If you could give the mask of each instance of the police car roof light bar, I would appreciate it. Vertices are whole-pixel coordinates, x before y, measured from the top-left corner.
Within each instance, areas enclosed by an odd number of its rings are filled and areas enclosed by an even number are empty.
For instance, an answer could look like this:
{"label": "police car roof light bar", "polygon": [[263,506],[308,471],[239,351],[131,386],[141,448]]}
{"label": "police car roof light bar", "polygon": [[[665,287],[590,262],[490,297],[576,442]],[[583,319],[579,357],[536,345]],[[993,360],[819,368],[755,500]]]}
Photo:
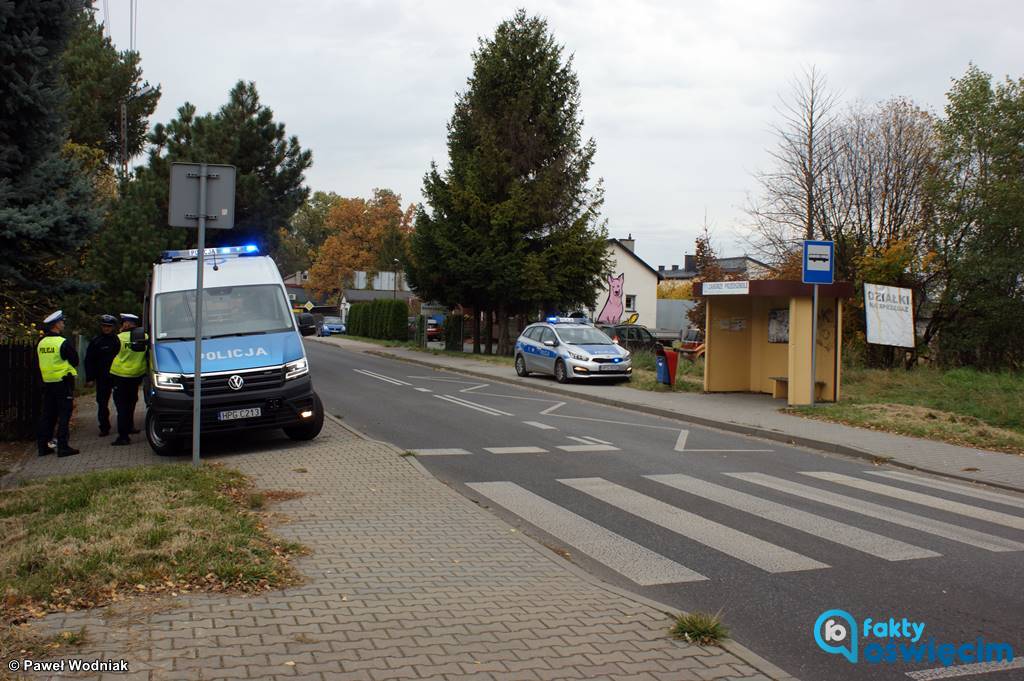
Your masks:
{"label": "police car roof light bar", "polygon": [[[238,257],[250,255],[258,255],[259,251],[258,246],[251,244],[240,246],[211,247],[204,249],[205,256],[234,256]],[[183,250],[169,250],[161,252],[161,262],[169,262],[185,260],[194,260],[198,258],[198,249],[185,249]]]}

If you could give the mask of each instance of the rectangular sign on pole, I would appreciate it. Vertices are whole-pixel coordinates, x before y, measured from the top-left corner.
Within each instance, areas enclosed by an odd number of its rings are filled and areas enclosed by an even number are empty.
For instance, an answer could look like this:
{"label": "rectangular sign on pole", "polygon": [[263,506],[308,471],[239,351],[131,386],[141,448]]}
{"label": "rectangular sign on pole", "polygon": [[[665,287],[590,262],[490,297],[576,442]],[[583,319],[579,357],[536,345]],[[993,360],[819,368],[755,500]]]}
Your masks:
{"label": "rectangular sign on pole", "polygon": [[803,245],[803,256],[802,279],[803,283],[812,284],[832,284],[834,280],[834,241],[820,241],[804,240]]}
{"label": "rectangular sign on pole", "polygon": [[911,348],[915,347],[915,334],[913,316],[912,289],[864,283],[864,299],[866,319],[866,334],[868,343]]}
{"label": "rectangular sign on pole", "polygon": [[703,282],[701,285],[701,295],[749,295],[749,281],[725,281],[723,282]]}

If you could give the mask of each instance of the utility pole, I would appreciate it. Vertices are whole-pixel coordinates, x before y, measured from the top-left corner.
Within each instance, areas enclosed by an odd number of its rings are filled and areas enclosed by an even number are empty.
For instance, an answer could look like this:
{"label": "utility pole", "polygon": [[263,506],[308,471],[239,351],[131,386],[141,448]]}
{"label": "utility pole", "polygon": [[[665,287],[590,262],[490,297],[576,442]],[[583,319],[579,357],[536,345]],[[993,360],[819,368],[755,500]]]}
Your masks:
{"label": "utility pole", "polygon": [[393,286],[393,300],[397,300],[398,271],[399,267],[399,261],[397,258],[393,260],[393,273],[394,277]]}

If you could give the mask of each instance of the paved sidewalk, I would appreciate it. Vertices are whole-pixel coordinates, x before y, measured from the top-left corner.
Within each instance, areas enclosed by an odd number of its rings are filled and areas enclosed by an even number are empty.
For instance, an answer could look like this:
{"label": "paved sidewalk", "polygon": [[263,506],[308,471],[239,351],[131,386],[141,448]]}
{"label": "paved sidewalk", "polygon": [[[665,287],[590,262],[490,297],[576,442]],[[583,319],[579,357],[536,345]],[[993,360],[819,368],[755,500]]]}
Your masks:
{"label": "paved sidewalk", "polygon": [[[271,530],[311,547],[311,555],[298,560],[297,567],[309,580],[302,586],[255,596],[193,595],[177,598],[177,606],[150,613],[145,601],[103,609],[48,616],[40,623],[52,631],[85,627],[87,644],[74,657],[129,660],[131,673],[99,677],[103,679],[416,679],[670,679],[674,681],[791,679],[736,643],[719,650],[681,643],[666,636],[671,621],[658,606],[596,581],[425,473],[418,463],[385,444],[364,440],[330,420],[318,440],[299,444],[278,436],[245,439],[206,449],[225,452],[211,458],[252,475],[260,488],[300,490],[307,494],[272,507],[289,518]],[[21,479],[107,467],[165,463],[142,442],[117,449],[91,434],[91,425],[76,428],[72,441],[83,453],[71,458],[33,458],[14,474]]]}
{"label": "paved sidewalk", "polygon": [[604,404],[687,420],[700,424],[855,456],[885,458],[896,464],[920,470],[1024,492],[1024,456],[988,451],[799,417],[779,412],[783,402],[765,395],[745,394],[661,393],[642,391],[619,385],[578,383],[562,385],[547,377],[518,378],[512,367],[480,360],[421,352],[405,348],[393,348],[332,336],[315,340],[338,345],[349,350],[372,352],[432,366],[470,374],[480,377],[599,402]]}

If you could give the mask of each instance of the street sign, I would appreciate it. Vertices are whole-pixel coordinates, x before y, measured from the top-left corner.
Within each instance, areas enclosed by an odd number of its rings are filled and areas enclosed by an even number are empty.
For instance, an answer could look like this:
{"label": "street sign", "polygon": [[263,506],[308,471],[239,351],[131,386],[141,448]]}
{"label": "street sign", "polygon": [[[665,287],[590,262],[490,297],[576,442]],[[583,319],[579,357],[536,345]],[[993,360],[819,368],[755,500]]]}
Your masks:
{"label": "street sign", "polygon": [[306,311],[309,312],[313,310],[315,306],[311,301],[307,301],[303,306]]}
{"label": "street sign", "polygon": [[832,284],[834,280],[834,241],[820,241],[804,240],[803,245],[803,256],[802,279],[803,283],[814,284]]}
{"label": "street sign", "polygon": [[[168,215],[168,225],[174,227],[185,227],[198,228],[199,224],[197,208],[201,198],[200,175],[202,164],[186,163],[171,163],[170,188]],[[205,215],[207,228],[220,229],[232,229],[234,224],[235,208],[235,186],[236,170],[235,166],[206,164]]]}

